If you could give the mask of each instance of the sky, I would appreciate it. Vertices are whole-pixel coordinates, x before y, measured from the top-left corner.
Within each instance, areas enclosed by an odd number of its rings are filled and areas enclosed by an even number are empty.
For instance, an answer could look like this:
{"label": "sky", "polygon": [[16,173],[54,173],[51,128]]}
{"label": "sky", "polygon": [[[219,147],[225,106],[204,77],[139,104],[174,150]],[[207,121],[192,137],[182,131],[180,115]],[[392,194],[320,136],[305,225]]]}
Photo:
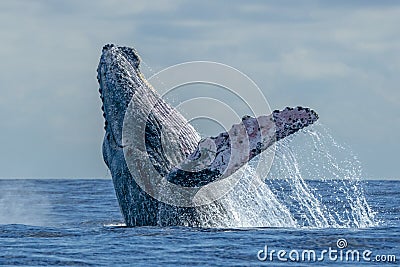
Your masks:
{"label": "sky", "polygon": [[136,47],[143,60],[142,70],[147,77],[174,64],[195,60],[209,60],[223,63],[236,68],[249,76],[260,87],[273,109],[299,105],[312,107],[319,113],[321,123],[329,128],[336,140],[349,146],[361,161],[365,177],[371,179],[400,179],[397,169],[398,160],[400,123],[400,27],[400,1],[223,1],[111,1],[76,1],[0,0],[0,112],[2,116],[0,138],[0,178],[44,178],[111,177],[102,159],[101,147],[104,131],[96,73],[102,46],[109,43]]}

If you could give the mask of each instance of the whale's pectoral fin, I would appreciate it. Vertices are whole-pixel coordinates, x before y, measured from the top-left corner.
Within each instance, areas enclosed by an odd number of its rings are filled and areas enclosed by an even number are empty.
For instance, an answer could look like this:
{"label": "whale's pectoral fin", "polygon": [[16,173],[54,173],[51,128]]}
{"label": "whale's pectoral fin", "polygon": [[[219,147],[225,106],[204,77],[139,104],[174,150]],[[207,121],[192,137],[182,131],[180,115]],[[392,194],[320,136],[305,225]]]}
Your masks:
{"label": "whale's pectoral fin", "polygon": [[255,118],[248,116],[243,117],[241,123],[233,125],[231,129],[227,132],[223,132],[216,137],[209,137],[200,141],[195,151],[191,154],[181,163],[172,169],[166,177],[168,181],[178,185],[189,187],[198,187],[203,186],[211,182],[228,177],[239,169],[249,161],[272,145],[274,142],[284,138],[314,123],[318,118],[317,113],[311,109],[302,107],[290,108],[288,107],[281,111],[275,110],[271,115]]}

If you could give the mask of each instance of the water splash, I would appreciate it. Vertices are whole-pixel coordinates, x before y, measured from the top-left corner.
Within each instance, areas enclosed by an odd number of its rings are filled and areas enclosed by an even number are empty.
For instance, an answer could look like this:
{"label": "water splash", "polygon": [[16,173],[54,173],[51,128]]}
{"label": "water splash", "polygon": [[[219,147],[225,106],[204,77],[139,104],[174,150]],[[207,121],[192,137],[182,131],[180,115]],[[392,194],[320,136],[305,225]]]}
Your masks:
{"label": "water splash", "polygon": [[277,149],[272,169],[260,177],[249,164],[235,175],[241,175],[239,182],[227,195],[207,207],[200,208],[199,213],[204,227],[301,227],[324,228],[362,228],[375,226],[379,223],[375,218],[375,213],[368,204],[365,197],[362,184],[362,171],[360,162],[349,149],[337,143],[327,129],[321,123],[304,130],[292,137],[286,138],[277,143]]}
{"label": "water splash", "polygon": [[296,222],[292,215],[285,205],[279,200],[269,186],[262,181],[253,168],[248,165],[233,175],[241,175],[237,184],[225,196],[209,205],[204,207],[199,207],[199,212],[201,219],[202,227],[219,227],[223,228],[246,227],[296,227]]}

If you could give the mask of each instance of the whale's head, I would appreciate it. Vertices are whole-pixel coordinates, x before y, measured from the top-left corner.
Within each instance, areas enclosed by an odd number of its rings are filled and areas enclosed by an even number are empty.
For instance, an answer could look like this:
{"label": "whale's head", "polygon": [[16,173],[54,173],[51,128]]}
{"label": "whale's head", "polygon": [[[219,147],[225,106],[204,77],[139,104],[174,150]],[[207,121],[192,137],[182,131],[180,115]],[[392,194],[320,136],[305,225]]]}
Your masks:
{"label": "whale's head", "polygon": [[103,47],[100,62],[97,71],[97,77],[99,84],[99,90],[102,103],[103,116],[105,120],[105,136],[103,144],[103,156],[105,161],[108,166],[112,158],[116,151],[122,151],[123,146],[122,141],[122,131],[124,118],[126,110],[134,93],[136,88],[147,85],[139,69],[140,61],[140,57],[135,49],[127,47],[119,47],[112,44],[108,44]]}

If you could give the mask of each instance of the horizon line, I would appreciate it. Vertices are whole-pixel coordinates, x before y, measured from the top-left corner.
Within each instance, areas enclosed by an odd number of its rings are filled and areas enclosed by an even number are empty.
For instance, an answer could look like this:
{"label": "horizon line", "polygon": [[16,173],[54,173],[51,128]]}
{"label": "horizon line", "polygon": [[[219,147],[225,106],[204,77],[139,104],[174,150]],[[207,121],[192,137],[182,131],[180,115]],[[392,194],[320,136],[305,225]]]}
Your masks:
{"label": "horizon line", "polygon": [[[0,177],[0,180],[112,180],[112,177]],[[378,178],[369,177],[367,178],[360,179],[360,181],[400,181],[400,177],[394,178],[396,177],[392,177]],[[312,180],[316,181],[320,181],[322,180],[310,179],[305,178],[304,180],[308,180],[312,181]],[[283,180],[280,178],[275,178],[273,179],[267,179],[270,180]],[[333,180],[339,180],[337,179],[330,179]]]}

